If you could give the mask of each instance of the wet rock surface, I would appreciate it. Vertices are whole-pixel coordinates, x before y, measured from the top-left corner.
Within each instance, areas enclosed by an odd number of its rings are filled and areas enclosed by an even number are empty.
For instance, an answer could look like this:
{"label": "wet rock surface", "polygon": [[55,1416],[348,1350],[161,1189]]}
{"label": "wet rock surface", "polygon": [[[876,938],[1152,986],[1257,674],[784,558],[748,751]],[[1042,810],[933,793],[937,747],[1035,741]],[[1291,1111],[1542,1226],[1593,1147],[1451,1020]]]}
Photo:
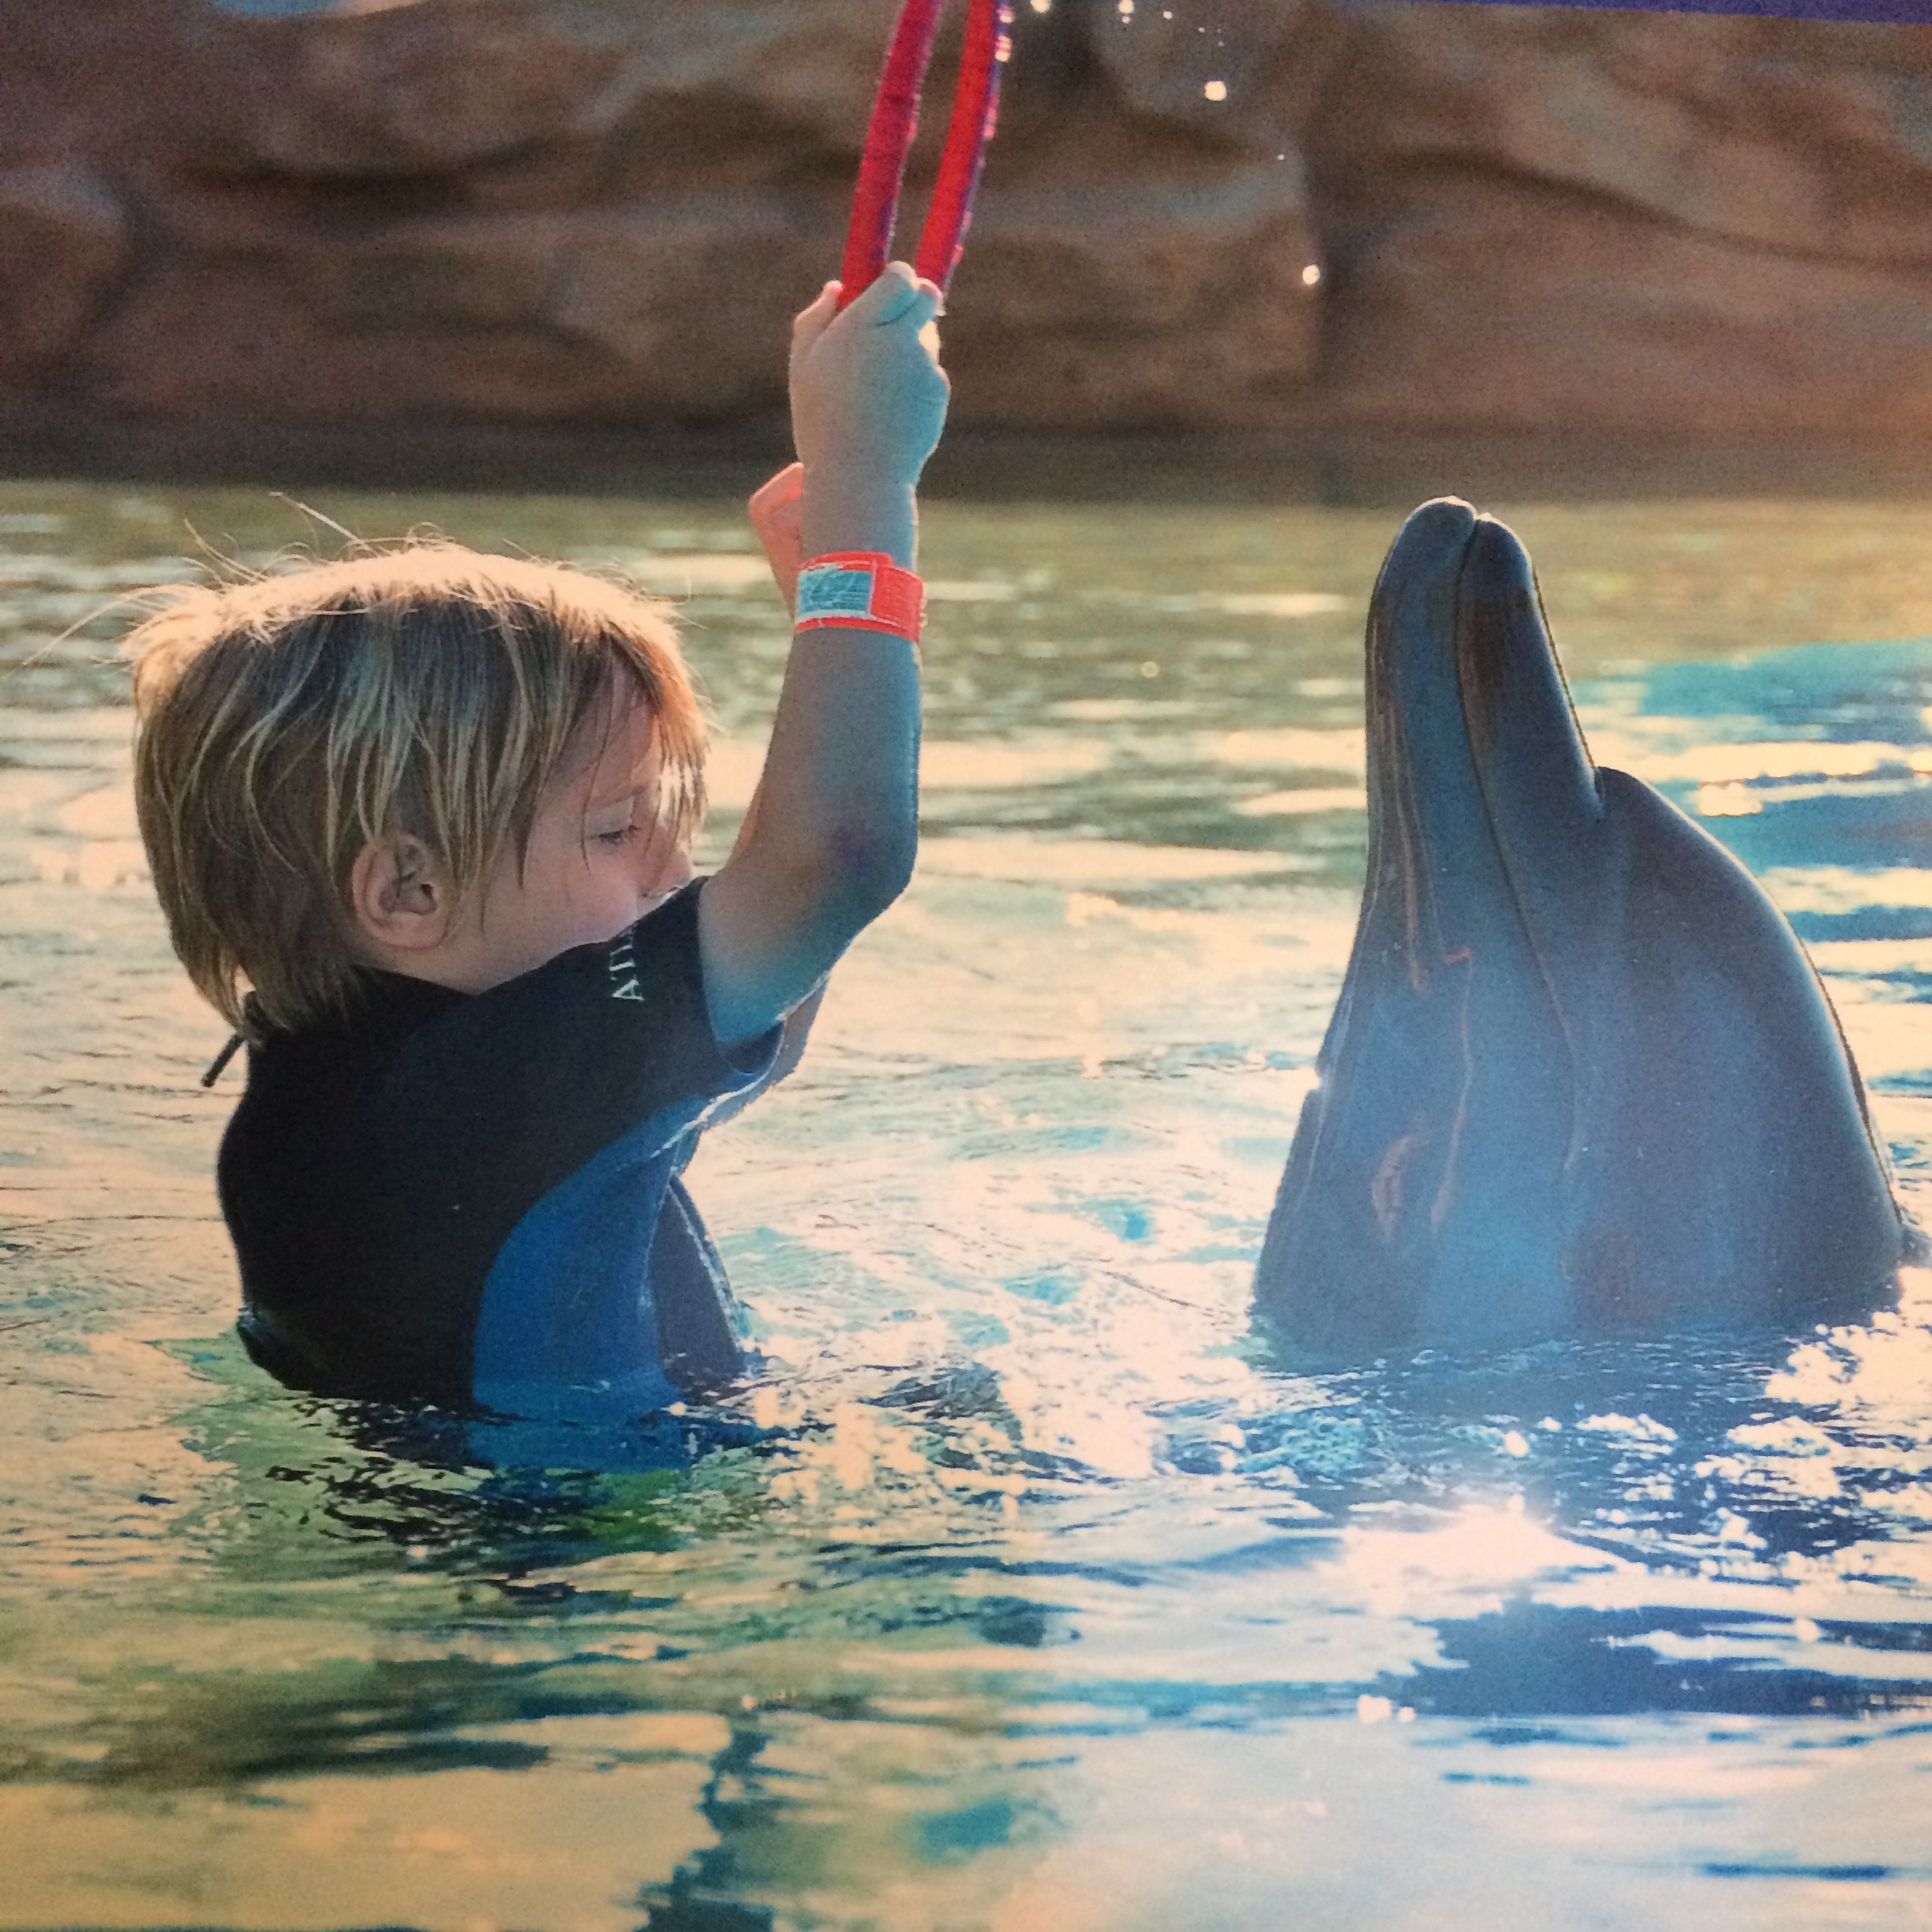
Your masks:
{"label": "wet rock surface", "polygon": [[[1932,425],[1932,28],[1570,9],[1327,0],[1055,0],[1021,6],[1002,119],[945,331],[959,431],[1356,438],[1391,433],[1653,440],[1836,438],[1897,451]],[[234,12],[202,0],[0,0],[0,417],[44,451],[68,433],[206,440],[221,425],[402,437],[466,429],[607,435],[637,426],[705,435],[780,422],[787,320],[836,265],[867,107],[897,0],[413,0],[378,8]],[[915,166],[929,170],[945,116],[935,99]],[[924,204],[914,180],[900,240]]]}

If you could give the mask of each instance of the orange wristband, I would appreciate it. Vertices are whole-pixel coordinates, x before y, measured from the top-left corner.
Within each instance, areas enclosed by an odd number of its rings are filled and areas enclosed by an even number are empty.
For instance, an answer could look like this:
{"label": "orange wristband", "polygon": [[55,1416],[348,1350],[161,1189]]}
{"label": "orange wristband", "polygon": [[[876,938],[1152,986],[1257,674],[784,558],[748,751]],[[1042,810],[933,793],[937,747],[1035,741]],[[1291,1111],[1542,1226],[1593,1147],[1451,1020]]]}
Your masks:
{"label": "orange wristband", "polygon": [[897,566],[885,552],[846,551],[816,557],[802,567],[797,577],[796,629],[801,631],[832,625],[874,629],[917,642],[922,630],[924,597],[922,580],[914,573]]}

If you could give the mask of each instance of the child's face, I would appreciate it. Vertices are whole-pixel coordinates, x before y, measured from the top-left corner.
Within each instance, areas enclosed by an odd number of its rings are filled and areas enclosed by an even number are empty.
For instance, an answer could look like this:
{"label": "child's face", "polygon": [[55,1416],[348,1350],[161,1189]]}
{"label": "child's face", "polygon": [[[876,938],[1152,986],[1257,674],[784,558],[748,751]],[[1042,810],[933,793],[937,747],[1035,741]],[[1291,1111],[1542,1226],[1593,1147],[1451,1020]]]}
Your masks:
{"label": "child's face", "polygon": [[611,698],[592,713],[542,797],[520,868],[515,852],[506,852],[477,897],[459,911],[447,940],[464,990],[481,991],[533,969],[570,948],[611,939],[693,876],[689,854],[660,821],[658,810],[661,760],[648,706],[627,691],[614,691]]}

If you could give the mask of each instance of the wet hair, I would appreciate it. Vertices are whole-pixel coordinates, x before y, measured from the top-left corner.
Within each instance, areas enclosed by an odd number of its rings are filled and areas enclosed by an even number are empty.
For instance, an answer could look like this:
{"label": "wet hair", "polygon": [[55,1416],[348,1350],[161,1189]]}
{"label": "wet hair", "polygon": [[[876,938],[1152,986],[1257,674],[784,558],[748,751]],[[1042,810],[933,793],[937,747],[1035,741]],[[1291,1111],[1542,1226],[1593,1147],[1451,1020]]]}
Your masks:
{"label": "wet hair", "polygon": [[402,833],[418,837],[447,871],[459,903],[479,889],[507,850],[522,863],[542,796],[577,736],[627,687],[650,710],[663,772],[659,812],[674,837],[689,837],[703,815],[704,724],[667,605],[621,584],[560,565],[480,554],[448,541],[414,541],[267,575],[157,590],[126,645],[135,661],[135,796],[140,831],[173,944],[195,986],[238,1032],[296,1028],[347,1009],[363,964],[350,896],[353,867],[363,848]]}

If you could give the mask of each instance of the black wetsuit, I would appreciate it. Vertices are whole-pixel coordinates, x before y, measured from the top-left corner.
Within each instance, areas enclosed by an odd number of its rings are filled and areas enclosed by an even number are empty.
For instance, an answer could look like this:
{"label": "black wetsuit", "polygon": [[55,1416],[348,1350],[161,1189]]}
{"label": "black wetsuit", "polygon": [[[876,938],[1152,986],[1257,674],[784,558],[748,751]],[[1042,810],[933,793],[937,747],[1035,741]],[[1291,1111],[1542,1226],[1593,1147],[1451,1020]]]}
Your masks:
{"label": "black wetsuit", "polygon": [[756,1083],[771,1067],[781,1029],[750,1043],[735,1065],[714,1043],[700,978],[694,884],[609,943],[571,949],[533,972],[474,997],[389,972],[369,972],[346,1019],[267,1037],[249,1048],[248,1087],[222,1142],[218,1170],[222,1207],[239,1257],[244,1301],[239,1331],[253,1358],[286,1383],[316,1392],[550,1417],[636,1416],[731,1378],[741,1365],[729,1294],[718,1259],[679,1176],[711,1103]]}

